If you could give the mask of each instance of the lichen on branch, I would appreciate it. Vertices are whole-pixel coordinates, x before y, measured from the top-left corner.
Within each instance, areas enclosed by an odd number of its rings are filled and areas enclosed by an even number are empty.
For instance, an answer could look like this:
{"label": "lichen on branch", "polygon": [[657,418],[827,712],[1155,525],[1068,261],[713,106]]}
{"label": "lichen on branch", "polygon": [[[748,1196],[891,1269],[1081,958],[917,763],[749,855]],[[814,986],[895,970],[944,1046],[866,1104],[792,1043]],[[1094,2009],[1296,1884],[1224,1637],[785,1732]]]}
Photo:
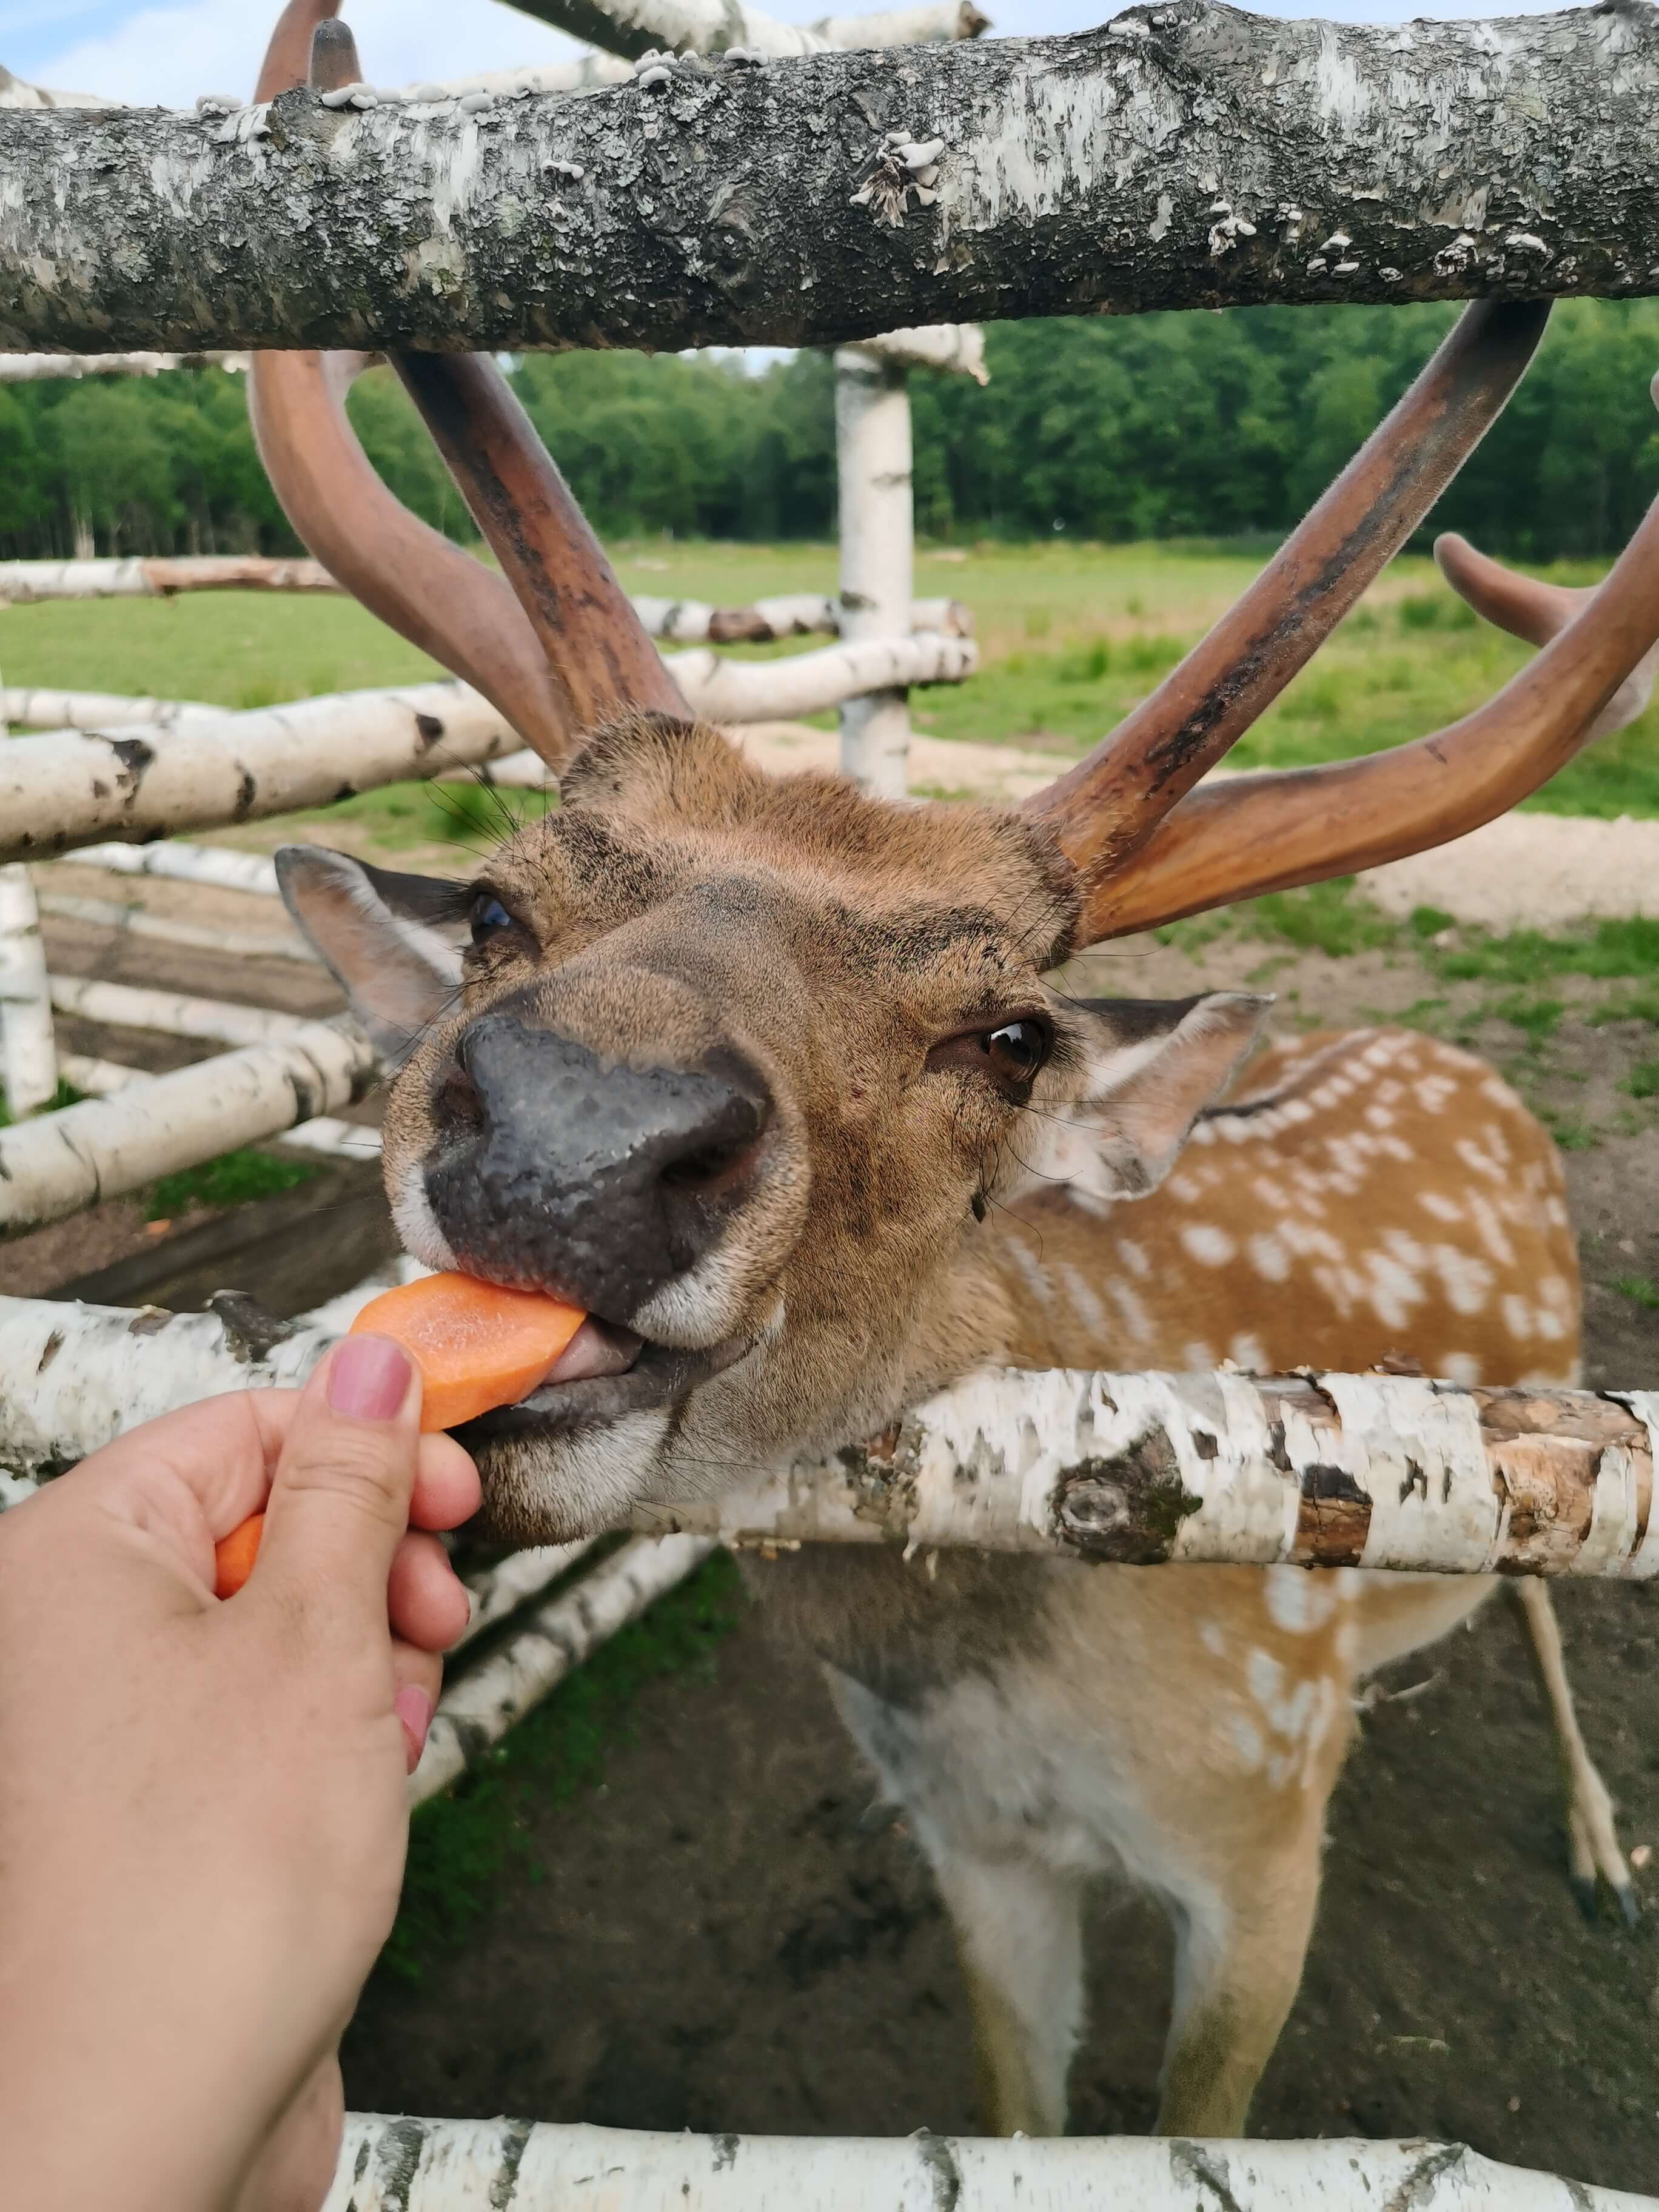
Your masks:
{"label": "lichen on branch", "polygon": [[905,325],[1054,313],[1282,302],[1635,295],[1659,291],[1659,200],[1650,126],[1659,101],[1659,15],[1627,2],[1556,15],[1372,27],[1256,17],[1202,0],[1170,0],[1070,38],[821,53],[780,61],[678,59],[586,96],[392,100],[325,108],[305,90],[240,112],[0,111],[0,347],[94,350],[302,345],[443,348],[836,343]]}

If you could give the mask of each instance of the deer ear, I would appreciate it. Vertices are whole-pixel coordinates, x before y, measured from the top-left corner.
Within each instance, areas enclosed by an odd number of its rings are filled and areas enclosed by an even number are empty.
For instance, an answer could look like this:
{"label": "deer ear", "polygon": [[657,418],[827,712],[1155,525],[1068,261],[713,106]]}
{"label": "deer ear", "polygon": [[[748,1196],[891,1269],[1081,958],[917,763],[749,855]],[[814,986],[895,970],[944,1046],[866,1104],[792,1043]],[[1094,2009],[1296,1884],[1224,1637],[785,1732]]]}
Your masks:
{"label": "deer ear", "polygon": [[453,1003],[461,980],[461,951],[467,941],[469,890],[462,883],[380,870],[336,852],[301,845],[280,848],[274,859],[282,896],[294,920],[346,991],[354,1012],[383,1058],[394,1067],[409,1056],[424,1029]]}
{"label": "deer ear", "polygon": [[1271,997],[1223,992],[1173,1002],[1083,1001],[1089,1028],[1082,1044],[1089,1062],[1083,1093],[1070,1112],[1049,1122],[1040,1171],[1070,1186],[1085,1200],[1111,1200],[1139,1196],[1155,1188],[1167,1175],[1200,1113],[1219,1097],[1255,1045]]}

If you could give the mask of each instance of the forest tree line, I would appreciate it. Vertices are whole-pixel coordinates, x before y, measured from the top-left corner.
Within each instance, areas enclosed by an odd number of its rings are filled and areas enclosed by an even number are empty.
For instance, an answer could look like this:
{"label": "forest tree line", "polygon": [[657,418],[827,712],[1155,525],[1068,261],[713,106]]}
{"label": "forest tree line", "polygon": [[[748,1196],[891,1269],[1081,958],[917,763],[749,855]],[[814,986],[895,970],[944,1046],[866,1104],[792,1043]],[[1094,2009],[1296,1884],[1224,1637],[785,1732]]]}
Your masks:
{"label": "forest tree line", "polygon": [[[914,374],[917,527],[932,538],[1277,539],[1309,505],[1402,390],[1455,318],[1449,307],[1264,309],[1002,325],[987,331],[990,386]],[[601,534],[771,540],[833,537],[836,492],[830,362],[806,352],[750,375],[736,357],[582,353],[526,356],[514,373],[521,398]],[[241,377],[218,371],[0,387],[0,551],[7,557],[295,550],[252,447]],[[1659,423],[1647,387],[1659,361],[1659,301],[1561,306],[1527,380],[1432,518],[1499,553],[1534,560],[1607,554],[1624,544],[1659,482]],[[468,517],[395,379],[383,368],[359,381],[350,412],[370,456],[399,498],[458,538],[473,537]]]}

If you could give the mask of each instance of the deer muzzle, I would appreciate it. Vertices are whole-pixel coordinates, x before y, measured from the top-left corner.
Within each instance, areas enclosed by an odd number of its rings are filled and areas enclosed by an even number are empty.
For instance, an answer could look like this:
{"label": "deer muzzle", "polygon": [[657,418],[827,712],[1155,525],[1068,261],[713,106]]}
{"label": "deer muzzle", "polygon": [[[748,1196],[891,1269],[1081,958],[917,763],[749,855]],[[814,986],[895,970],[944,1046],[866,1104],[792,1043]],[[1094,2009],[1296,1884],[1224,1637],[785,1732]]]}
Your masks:
{"label": "deer muzzle", "polygon": [[483,1014],[463,1032],[434,1097],[438,1137],[426,1169],[428,1194],[436,1221],[460,1267],[504,1284],[555,1293],[614,1324],[625,1325],[659,1292],[707,1261],[756,1187],[773,1103],[763,1078],[737,1052],[719,1049],[692,1067],[634,1066],[609,1061],[581,1042],[502,1012]]}

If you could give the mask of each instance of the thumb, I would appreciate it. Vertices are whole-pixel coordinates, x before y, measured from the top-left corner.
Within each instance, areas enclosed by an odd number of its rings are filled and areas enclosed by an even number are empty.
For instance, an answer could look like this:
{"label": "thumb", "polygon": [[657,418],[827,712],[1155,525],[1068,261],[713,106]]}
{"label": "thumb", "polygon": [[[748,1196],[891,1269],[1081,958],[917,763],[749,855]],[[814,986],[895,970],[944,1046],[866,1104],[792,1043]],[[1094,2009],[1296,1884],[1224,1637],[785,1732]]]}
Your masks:
{"label": "thumb", "polygon": [[294,1416],[272,1481],[255,1582],[311,1613],[320,1597],[327,1617],[350,1635],[387,1632],[387,1583],[394,1553],[407,1528],[416,1466],[422,1392],[420,1370],[401,1346],[388,1338],[366,1334],[345,1338],[310,1379]]}

